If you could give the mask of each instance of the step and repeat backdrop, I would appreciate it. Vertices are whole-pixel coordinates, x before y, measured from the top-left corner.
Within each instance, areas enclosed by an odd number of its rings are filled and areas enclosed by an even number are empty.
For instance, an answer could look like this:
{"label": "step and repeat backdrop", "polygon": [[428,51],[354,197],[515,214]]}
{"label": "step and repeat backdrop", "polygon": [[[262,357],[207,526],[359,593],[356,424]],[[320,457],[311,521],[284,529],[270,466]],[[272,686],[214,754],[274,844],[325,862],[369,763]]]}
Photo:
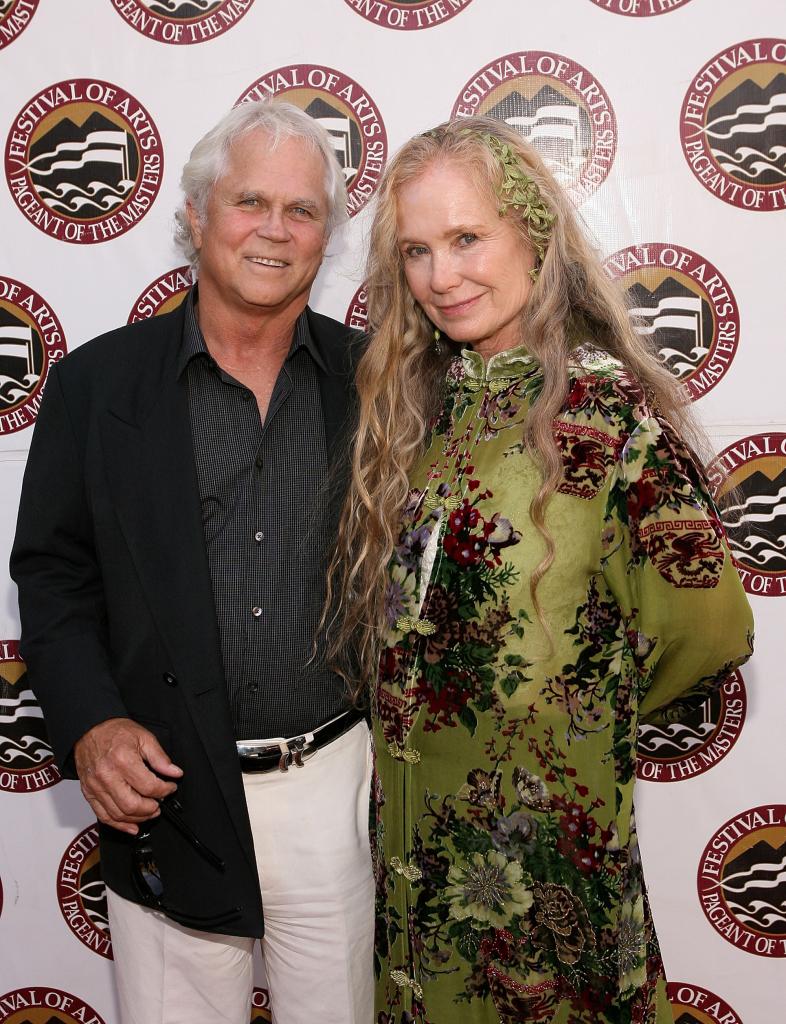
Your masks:
{"label": "step and repeat backdrop", "polygon": [[[0,241],[0,1024],[115,1024],[111,946],[95,824],[75,782],[60,780],[19,650],[18,612],[7,565],[26,455],[49,367],[91,337],[120,324],[161,314],[181,300],[192,279],[170,243],[180,170],[193,144],[232,104],[282,96],[327,126],[348,183],[350,223],[332,243],[312,296],[313,307],[362,329],[366,320],[363,267],[369,212],[387,158],[407,137],[448,117],[483,112],[508,121],[539,148],[570,193],[605,262],[696,409],[716,449],[709,473],[718,494],[737,489],[724,514],[736,562],[757,618],[757,654],[690,721],[642,732],[637,796],[645,866],[678,1024],[773,1024],[786,1018],[786,775],[783,623],[786,615],[786,290],[782,282],[786,212],[786,11],[782,0],[295,0],[0,0],[1,146]],[[271,1020],[262,963],[251,1020]]]}

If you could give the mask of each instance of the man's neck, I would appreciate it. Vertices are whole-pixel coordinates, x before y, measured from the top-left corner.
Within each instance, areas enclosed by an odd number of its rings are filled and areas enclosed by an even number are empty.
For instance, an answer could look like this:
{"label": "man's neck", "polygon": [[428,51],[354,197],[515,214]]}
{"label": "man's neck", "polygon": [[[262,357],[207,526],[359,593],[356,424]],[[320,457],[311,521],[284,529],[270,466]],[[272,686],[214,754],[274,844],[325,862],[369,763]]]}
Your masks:
{"label": "man's neck", "polygon": [[200,292],[196,310],[200,328],[209,352],[218,363],[228,369],[253,369],[265,364],[269,367],[276,364],[280,367],[290,350],[296,322],[306,305],[307,295],[298,306],[291,305],[280,311],[262,311],[251,309],[246,313],[236,310],[226,310],[222,305],[211,301]]}

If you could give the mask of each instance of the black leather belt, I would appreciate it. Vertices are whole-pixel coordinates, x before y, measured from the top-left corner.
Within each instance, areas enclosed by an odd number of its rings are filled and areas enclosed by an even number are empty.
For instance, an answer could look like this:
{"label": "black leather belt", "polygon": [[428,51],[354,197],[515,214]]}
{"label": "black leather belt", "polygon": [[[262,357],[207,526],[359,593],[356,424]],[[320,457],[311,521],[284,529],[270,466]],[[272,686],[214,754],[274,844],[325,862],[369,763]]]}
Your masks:
{"label": "black leather belt", "polygon": [[238,757],[242,773],[261,773],[276,770],[286,772],[292,764],[300,767],[321,748],[342,735],[364,718],[364,714],[355,707],[308,733],[290,738],[279,738],[260,740],[237,740]]}

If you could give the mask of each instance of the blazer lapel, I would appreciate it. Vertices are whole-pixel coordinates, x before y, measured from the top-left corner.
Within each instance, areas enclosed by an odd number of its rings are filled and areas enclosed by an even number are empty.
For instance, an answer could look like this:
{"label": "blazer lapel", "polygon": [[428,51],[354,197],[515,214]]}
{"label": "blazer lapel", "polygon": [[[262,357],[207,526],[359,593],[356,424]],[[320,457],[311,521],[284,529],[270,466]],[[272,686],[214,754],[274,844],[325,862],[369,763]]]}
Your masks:
{"label": "blazer lapel", "polygon": [[174,360],[180,338],[168,338],[158,380],[155,371],[146,373],[147,387],[138,388],[131,403],[121,400],[103,414],[102,434],[106,471],[116,511],[154,617],[172,661],[172,667],[190,707],[194,722],[238,830],[239,839],[251,863],[255,864],[244,796],[236,755],[233,729],[226,693],[212,591],[204,541],[190,423],[186,378],[177,379]]}

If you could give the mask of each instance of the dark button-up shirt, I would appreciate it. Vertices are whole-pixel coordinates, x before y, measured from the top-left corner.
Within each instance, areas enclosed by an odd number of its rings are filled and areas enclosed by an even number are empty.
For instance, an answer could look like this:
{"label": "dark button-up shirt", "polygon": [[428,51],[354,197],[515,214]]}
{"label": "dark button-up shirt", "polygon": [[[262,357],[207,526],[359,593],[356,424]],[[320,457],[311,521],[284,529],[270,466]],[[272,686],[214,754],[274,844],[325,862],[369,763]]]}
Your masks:
{"label": "dark button-up shirt", "polygon": [[326,483],[328,464],[318,371],[325,368],[318,348],[311,336],[305,312],[298,318],[289,352],[276,381],[264,424],[253,393],[217,365],[207,348],[197,321],[193,291],[188,297],[178,373],[187,375],[190,415],[205,540],[216,611],[227,690],[237,739],[288,737],[308,731],[341,712],[347,706],[342,681],[324,665],[324,637],[316,635],[325,591],[324,574],[335,531],[330,513]]}

